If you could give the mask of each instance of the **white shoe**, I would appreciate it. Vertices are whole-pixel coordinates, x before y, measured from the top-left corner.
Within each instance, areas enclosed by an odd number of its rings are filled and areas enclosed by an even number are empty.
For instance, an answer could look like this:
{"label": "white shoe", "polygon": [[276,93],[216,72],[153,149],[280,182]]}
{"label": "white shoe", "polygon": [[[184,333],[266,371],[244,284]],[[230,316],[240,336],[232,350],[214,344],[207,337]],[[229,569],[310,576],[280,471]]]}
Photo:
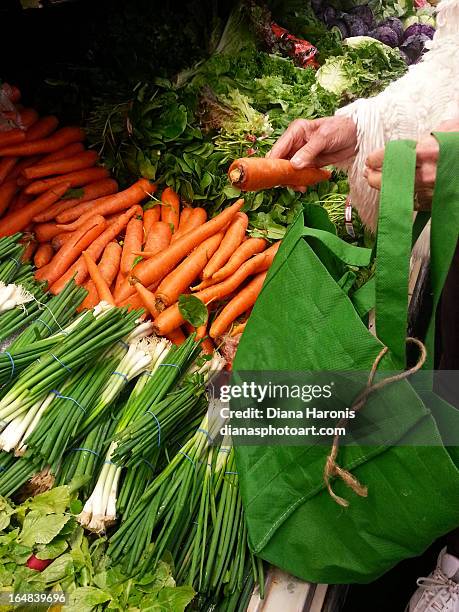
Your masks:
{"label": "white shoe", "polygon": [[417,583],[419,587],[413,595],[407,607],[405,612],[459,612],[459,583],[455,581],[459,575],[459,559],[447,553],[445,547],[439,555],[436,568],[427,578],[418,578]]}

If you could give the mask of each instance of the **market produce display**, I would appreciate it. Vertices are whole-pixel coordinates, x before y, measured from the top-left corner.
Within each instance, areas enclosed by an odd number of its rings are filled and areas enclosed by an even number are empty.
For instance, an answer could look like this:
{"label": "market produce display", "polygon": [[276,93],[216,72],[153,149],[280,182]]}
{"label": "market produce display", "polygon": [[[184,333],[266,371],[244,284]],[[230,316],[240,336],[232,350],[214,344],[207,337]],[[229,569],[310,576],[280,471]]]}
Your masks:
{"label": "market produce display", "polygon": [[[250,551],[231,440],[218,438],[218,424],[208,417],[207,385],[220,370],[228,368],[284,234],[301,209],[311,224],[359,246],[373,244],[349,203],[347,176],[334,168],[294,170],[290,162],[263,157],[292,119],[324,117],[357,97],[375,95],[421,57],[425,40],[433,35],[430,10],[375,2],[354,8],[317,2],[312,7],[297,0],[271,2],[268,8],[249,1],[236,6],[218,33],[212,54],[167,79],[146,72],[139,83],[121,83],[117,98],[112,87],[94,90],[83,106],[90,109],[81,125],[66,125],[66,118],[24,106],[19,88],[3,82],[0,89],[0,344],[0,587],[18,596],[25,592],[70,595],[63,610],[245,610],[255,583],[263,595],[264,565]],[[373,272],[373,263],[366,267],[340,270],[342,290],[352,294]],[[294,191],[291,186],[308,186],[305,193]]]}

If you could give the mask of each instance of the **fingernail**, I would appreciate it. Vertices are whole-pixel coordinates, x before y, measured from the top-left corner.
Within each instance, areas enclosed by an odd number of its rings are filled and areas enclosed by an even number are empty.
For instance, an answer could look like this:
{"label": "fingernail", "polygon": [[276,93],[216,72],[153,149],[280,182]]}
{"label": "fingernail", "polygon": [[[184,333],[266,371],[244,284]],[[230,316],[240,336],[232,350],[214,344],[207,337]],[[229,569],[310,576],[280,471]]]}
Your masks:
{"label": "fingernail", "polygon": [[291,159],[291,163],[295,169],[301,169],[305,164],[305,160],[302,155],[296,154]]}

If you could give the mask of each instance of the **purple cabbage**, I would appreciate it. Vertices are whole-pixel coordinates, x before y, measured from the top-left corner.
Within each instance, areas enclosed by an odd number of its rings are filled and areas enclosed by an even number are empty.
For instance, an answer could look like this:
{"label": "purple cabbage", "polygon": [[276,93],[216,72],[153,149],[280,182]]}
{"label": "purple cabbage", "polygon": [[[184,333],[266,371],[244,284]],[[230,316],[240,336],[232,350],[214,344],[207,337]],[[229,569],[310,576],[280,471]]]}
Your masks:
{"label": "purple cabbage", "polygon": [[397,47],[399,44],[398,35],[393,29],[388,26],[380,26],[369,32],[369,36],[393,48]]}
{"label": "purple cabbage", "polygon": [[399,18],[393,17],[388,17],[378,24],[378,28],[387,26],[391,28],[397,35],[398,39],[398,43],[401,44],[404,39],[404,28],[403,24]]}
{"label": "purple cabbage", "polygon": [[428,24],[415,23],[408,27],[404,32],[404,41],[405,41],[412,36],[420,35],[424,35],[431,39],[433,38],[435,32],[435,28]]}
{"label": "purple cabbage", "polygon": [[417,63],[421,57],[425,48],[425,43],[431,39],[424,34],[417,34],[411,36],[404,41],[400,49],[409,59],[409,64]]}
{"label": "purple cabbage", "polygon": [[358,17],[363,20],[368,29],[372,29],[374,26],[374,18],[372,10],[368,5],[359,5],[354,7],[350,10],[350,14]]}
{"label": "purple cabbage", "polygon": [[365,23],[361,18],[354,15],[346,14],[343,16],[343,20],[346,25],[349,32],[350,36],[362,36],[368,34],[368,28]]}
{"label": "purple cabbage", "polygon": [[343,39],[349,37],[350,33],[347,27],[345,22],[341,19],[337,19],[331,24],[334,28],[338,29]]}
{"label": "purple cabbage", "polygon": [[328,27],[332,26],[337,18],[337,13],[333,6],[326,6],[323,11],[323,17],[322,15],[323,20]]}

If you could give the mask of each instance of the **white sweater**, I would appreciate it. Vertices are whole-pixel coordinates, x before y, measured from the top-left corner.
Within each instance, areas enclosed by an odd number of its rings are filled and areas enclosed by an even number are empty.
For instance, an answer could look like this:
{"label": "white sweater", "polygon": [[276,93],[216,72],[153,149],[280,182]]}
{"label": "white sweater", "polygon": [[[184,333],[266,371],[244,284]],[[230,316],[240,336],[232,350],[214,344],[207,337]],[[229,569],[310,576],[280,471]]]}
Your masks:
{"label": "white sweater", "polygon": [[372,152],[384,146],[387,141],[398,139],[418,139],[430,133],[443,121],[457,117],[459,113],[459,0],[442,0],[437,7],[437,29],[429,50],[420,63],[410,67],[409,71],[401,78],[389,86],[380,94],[372,98],[359,100],[337,111],[338,115],[351,116],[357,125],[358,137],[358,145],[357,154],[345,164],[349,174],[352,201],[358,210],[362,220],[371,230],[376,228],[379,192],[370,187],[363,176],[367,156]]}

